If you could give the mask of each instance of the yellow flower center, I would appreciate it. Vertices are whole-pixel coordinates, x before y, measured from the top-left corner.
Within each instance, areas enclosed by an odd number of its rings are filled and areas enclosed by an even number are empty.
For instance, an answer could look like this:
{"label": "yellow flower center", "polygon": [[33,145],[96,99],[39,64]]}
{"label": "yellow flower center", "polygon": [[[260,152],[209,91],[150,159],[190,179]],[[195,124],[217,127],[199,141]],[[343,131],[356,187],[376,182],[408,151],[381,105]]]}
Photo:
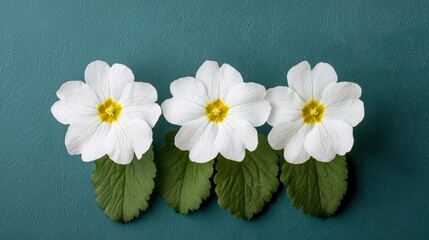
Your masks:
{"label": "yellow flower center", "polygon": [[118,120],[120,116],[122,109],[122,105],[114,101],[110,98],[103,103],[99,105],[98,110],[98,115],[100,119],[101,122],[110,124]]}
{"label": "yellow flower center", "polygon": [[227,116],[227,114],[229,110],[229,106],[226,105],[222,100],[218,99],[217,99],[212,102],[206,105],[205,110],[206,108],[206,115],[209,121],[215,123],[220,123],[224,121]]}
{"label": "yellow flower center", "polygon": [[325,107],[322,103],[317,102],[316,100],[312,99],[303,106],[302,111],[302,117],[305,124],[312,125],[316,123],[318,123],[322,121],[324,115]]}

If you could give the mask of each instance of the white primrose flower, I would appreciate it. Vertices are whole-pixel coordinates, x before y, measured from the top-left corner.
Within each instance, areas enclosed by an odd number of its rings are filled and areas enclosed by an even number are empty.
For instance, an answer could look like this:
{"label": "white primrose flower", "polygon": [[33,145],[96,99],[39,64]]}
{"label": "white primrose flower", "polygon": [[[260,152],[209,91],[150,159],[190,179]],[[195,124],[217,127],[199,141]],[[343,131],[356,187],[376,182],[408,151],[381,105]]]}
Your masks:
{"label": "white primrose flower", "polygon": [[165,117],[170,123],[182,126],[175,138],[175,145],[182,150],[189,150],[190,161],[201,163],[207,162],[215,158],[219,152],[226,158],[235,161],[243,161],[245,154],[245,150],[254,151],[259,143],[255,127],[263,125],[267,119],[271,108],[269,102],[264,99],[266,91],[264,86],[254,83],[245,83],[240,73],[230,65],[224,64],[219,68],[218,63],[213,61],[206,61],[198,70],[195,78],[191,77],[180,78],[171,83],[170,88],[173,98],[165,100],[162,104],[162,109]]}
{"label": "white primrose flower", "polygon": [[149,149],[152,142],[152,129],[161,114],[160,106],[155,103],[157,96],[156,90],[150,83],[134,82],[134,75],[129,68],[121,64],[115,64],[111,67],[103,61],[94,61],[89,64],[85,71],[85,83],[81,81],[70,81],[63,84],[57,92],[59,100],[52,106],[51,111],[55,118],[62,124],[70,124],[65,137],[65,144],[70,155],[82,154],[82,160],[86,162],[96,160],[107,154],[113,161],[119,164],[127,164],[131,162],[135,154],[138,159]]}
{"label": "white primrose flower", "polygon": [[364,114],[364,103],[359,99],[361,95],[361,89],[359,85],[349,82],[337,82],[337,75],[334,69],[328,63],[319,63],[312,70],[308,62],[304,61],[293,67],[288,71],[287,78],[289,87],[280,86],[268,90],[266,98],[273,107],[267,122],[273,127],[268,136],[269,144],[276,150],[284,149],[284,157],[289,163],[298,164],[306,162],[311,157],[322,162],[328,162],[334,159],[336,155],[344,155],[351,150],[354,141],[353,136],[353,127],[362,121]]}

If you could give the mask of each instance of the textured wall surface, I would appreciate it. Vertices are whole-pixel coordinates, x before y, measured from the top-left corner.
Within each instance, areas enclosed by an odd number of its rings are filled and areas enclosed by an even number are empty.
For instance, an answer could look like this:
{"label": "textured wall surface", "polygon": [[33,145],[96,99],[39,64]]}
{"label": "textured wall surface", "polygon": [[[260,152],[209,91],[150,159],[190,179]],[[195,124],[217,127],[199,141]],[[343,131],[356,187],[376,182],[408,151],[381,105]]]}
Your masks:
{"label": "textured wall surface", "polygon": [[[428,148],[429,88],[429,1],[374,0],[286,1],[220,1],[198,0],[170,1],[19,1],[0,1],[0,239],[119,239],[407,239],[427,239],[429,232],[429,154]],[[229,63],[241,72],[245,80],[264,84],[267,88],[286,84],[285,78],[289,68],[306,58],[313,66],[320,61],[332,63],[340,79],[354,81],[362,86],[366,112],[365,120],[354,129],[355,145],[348,155],[351,174],[349,190],[338,214],[327,219],[312,218],[292,207],[283,186],[267,209],[251,222],[236,219],[225,210],[219,208],[214,195],[195,213],[185,216],[174,213],[157,193],[152,196],[149,209],[136,220],[125,225],[110,221],[96,204],[90,180],[93,163],[83,163],[78,156],[69,156],[64,145],[66,127],[57,122],[50,113],[50,107],[56,100],[55,92],[66,80],[83,79],[83,72],[87,64],[96,59],[127,64],[133,71],[137,80],[151,83],[159,90],[159,103],[170,97],[169,84],[180,77],[193,75],[206,58]],[[166,131],[177,128],[161,118],[154,130],[155,146],[161,146]],[[259,129],[267,134],[268,126]]]}

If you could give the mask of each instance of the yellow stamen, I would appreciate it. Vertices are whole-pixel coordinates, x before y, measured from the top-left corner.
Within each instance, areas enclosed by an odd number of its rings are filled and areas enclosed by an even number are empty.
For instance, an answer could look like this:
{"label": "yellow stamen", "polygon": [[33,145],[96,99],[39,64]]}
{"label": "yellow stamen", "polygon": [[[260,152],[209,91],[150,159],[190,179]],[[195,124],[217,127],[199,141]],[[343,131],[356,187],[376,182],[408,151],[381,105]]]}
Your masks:
{"label": "yellow stamen", "polygon": [[111,118],[114,114],[114,110],[115,111],[114,107],[112,105],[110,106],[106,109],[105,108],[105,113],[109,115]]}
{"label": "yellow stamen", "polygon": [[316,117],[319,113],[317,110],[317,108],[312,108],[311,110],[310,108],[309,114],[314,117],[315,115]]}
{"label": "yellow stamen", "polygon": [[303,106],[302,111],[302,117],[305,124],[313,125],[322,121],[324,115],[325,107],[322,103],[317,102],[316,100],[312,99]]}
{"label": "yellow stamen", "polygon": [[212,102],[206,105],[205,110],[206,108],[206,115],[209,121],[215,123],[220,123],[224,121],[227,116],[227,114],[229,110],[229,106],[226,105],[222,100],[218,99],[217,99]]}
{"label": "yellow stamen", "polygon": [[114,122],[118,121],[119,118],[122,110],[122,105],[114,101],[110,98],[103,103],[99,105],[98,110],[98,115],[100,119],[101,122],[110,124]]}

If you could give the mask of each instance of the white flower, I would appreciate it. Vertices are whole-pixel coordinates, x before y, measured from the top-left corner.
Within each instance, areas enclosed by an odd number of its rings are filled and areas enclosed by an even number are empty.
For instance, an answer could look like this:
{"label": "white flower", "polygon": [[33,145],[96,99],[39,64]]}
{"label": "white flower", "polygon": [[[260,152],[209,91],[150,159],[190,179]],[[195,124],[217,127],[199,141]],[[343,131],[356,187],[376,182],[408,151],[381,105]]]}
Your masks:
{"label": "white flower", "polygon": [[157,93],[154,87],[148,83],[134,82],[134,76],[131,70],[124,65],[115,64],[111,67],[103,61],[94,61],[88,65],[85,71],[85,83],[80,81],[70,81],[63,84],[57,92],[59,100],[51,107],[51,112],[58,121],[64,124],[70,124],[64,140],[69,154],[73,155],[82,154],[82,160],[86,162],[96,160],[107,154],[113,161],[119,164],[127,164],[131,162],[135,153],[138,160],[148,150],[152,142],[152,129],[161,114],[160,106],[154,102],[157,100]]}
{"label": "white flower", "polygon": [[258,144],[257,132],[254,127],[263,125],[267,119],[271,108],[269,102],[264,99],[266,91],[262,85],[254,83],[244,83],[241,74],[230,65],[224,64],[219,68],[218,63],[213,61],[206,61],[198,70],[195,78],[191,77],[180,78],[171,83],[170,88],[173,97],[163,102],[162,107],[165,118],[171,123],[182,126],[175,138],[175,145],[182,150],[189,150],[191,161],[200,163],[207,162],[215,158],[219,152],[226,158],[235,161],[243,161],[245,154],[245,150],[254,151]]}
{"label": "white flower", "polygon": [[336,154],[344,155],[351,150],[354,141],[353,136],[353,127],[360,123],[364,116],[364,104],[359,98],[361,94],[361,89],[359,85],[349,82],[337,82],[337,74],[330,64],[319,63],[312,70],[308,62],[304,61],[293,67],[288,71],[287,78],[289,87],[277,87],[268,90],[266,98],[272,106],[272,110],[267,122],[274,127],[268,135],[269,144],[276,150],[284,149],[284,156],[287,162],[297,164],[304,163],[311,157],[323,162],[328,162],[335,158]]}

